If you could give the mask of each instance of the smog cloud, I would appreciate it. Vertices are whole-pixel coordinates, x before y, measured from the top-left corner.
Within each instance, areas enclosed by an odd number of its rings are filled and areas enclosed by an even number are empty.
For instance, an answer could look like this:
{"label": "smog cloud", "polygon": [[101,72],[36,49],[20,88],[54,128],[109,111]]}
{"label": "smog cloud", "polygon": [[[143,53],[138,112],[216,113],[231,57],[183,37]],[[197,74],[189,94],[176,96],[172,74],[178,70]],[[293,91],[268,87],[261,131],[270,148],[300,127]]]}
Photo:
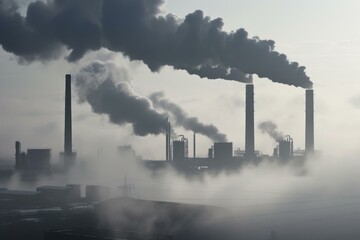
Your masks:
{"label": "smog cloud", "polygon": [[263,121],[265,122],[261,122],[258,126],[259,128],[263,134],[267,134],[276,141],[282,140],[283,139],[283,135],[282,133],[277,131],[277,125],[271,121]]}
{"label": "smog cloud", "polygon": [[312,88],[312,83],[305,72],[305,67],[301,66],[296,62],[290,62],[285,55],[275,51],[275,42],[271,40],[262,40],[257,37],[249,37],[247,32],[241,28],[235,31],[228,33],[222,30],[224,21],[220,18],[212,19],[199,10],[189,14],[182,20],[171,14],[161,15],[160,8],[164,2],[163,0],[71,0],[38,1],[29,4],[25,17],[20,14],[18,6],[11,0],[2,0],[0,4],[0,43],[5,51],[10,52],[18,56],[20,61],[32,61],[36,60],[45,61],[58,58],[66,48],[70,51],[67,59],[72,62],[80,59],[89,51],[95,51],[103,47],[116,52],[120,52],[133,60],[141,60],[153,71],[158,71],[165,65],[171,66],[175,69],[181,69],[204,78],[218,78],[246,82],[251,81],[251,74],[255,74],[262,78],[268,78],[275,82],[306,88]]}
{"label": "smog cloud", "polygon": [[94,62],[83,68],[80,71],[76,76],[75,84],[78,92],[80,102],[87,102],[91,105],[92,109],[95,113],[108,115],[111,122],[117,124],[122,125],[128,123],[132,124],[133,130],[136,135],[144,136],[150,134],[159,134],[166,130],[166,116],[156,111],[149,100],[136,94],[129,83],[124,79],[114,79],[113,66],[110,64],[106,64],[99,62]]}
{"label": "smog cloud", "polygon": [[198,118],[194,117],[189,117],[186,113],[181,107],[165,98],[164,93],[160,92],[152,93],[149,98],[150,98],[156,108],[160,108],[170,113],[174,117],[176,125],[182,126],[187,130],[195,132],[203,135],[209,138],[215,142],[226,142],[227,140],[226,135],[220,132],[214,125],[201,123]]}
{"label": "smog cloud", "polygon": [[[189,116],[181,107],[165,98],[164,93],[154,93],[148,98],[139,95],[134,92],[128,79],[127,72],[123,69],[119,69],[115,64],[108,62],[96,61],[85,66],[77,73],[75,81],[76,88],[80,103],[88,102],[95,113],[108,115],[111,122],[120,125],[128,123],[132,125],[135,134],[141,136],[152,134],[157,135],[164,132],[167,124],[166,119],[172,116],[175,119],[173,125],[182,127],[187,130],[193,131],[203,135],[215,141],[226,141],[226,136],[220,132],[214,125],[207,125],[200,122],[198,118]],[[165,110],[162,114],[154,108]],[[174,130],[171,135],[175,135]]]}

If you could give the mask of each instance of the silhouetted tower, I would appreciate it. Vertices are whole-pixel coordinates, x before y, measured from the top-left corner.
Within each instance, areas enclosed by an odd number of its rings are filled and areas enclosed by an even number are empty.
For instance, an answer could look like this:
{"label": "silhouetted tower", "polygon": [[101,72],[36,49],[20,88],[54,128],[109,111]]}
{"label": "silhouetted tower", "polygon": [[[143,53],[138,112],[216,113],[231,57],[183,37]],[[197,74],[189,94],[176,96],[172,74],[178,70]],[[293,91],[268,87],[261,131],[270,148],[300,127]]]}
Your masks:
{"label": "silhouetted tower", "polygon": [[169,138],[168,123],[168,118],[166,118],[166,159],[165,157],[166,161],[169,161]]}
{"label": "silhouetted tower", "polygon": [[194,131],[193,136],[193,157],[195,160],[196,156],[196,135]]}
{"label": "silhouetted tower", "polygon": [[168,137],[169,135],[168,140],[168,160],[171,161],[172,161],[172,154],[171,139],[171,124],[169,120],[168,125]]}
{"label": "silhouetted tower", "polygon": [[72,120],[71,99],[71,76],[70,74],[66,74],[65,79],[65,121],[64,142],[64,160],[65,168],[67,168],[72,165],[73,160],[72,141]]}
{"label": "silhouetted tower", "polygon": [[250,160],[254,158],[255,157],[254,136],[254,88],[253,84],[247,84],[246,87],[246,114],[245,145],[245,158]]}
{"label": "silhouetted tower", "polygon": [[20,168],[21,170],[21,143],[18,141],[16,141],[15,144],[15,169],[19,170]]}
{"label": "silhouetted tower", "polygon": [[314,152],[314,108],[313,93],[313,89],[307,89],[306,92],[306,124],[305,129],[306,127],[305,138],[305,152],[306,156],[312,155]]}

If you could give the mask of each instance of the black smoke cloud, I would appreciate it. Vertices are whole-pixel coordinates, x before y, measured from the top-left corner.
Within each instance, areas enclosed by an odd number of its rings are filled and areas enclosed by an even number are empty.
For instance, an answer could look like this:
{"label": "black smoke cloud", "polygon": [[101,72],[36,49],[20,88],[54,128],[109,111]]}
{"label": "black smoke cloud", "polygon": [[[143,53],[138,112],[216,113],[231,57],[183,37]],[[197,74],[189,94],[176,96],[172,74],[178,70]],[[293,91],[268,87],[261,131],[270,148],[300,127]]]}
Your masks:
{"label": "black smoke cloud", "polygon": [[204,66],[200,66],[193,68],[194,69],[188,68],[186,69],[188,73],[193,75],[197,75],[202,78],[215,79],[219,79],[219,78],[227,80],[232,80],[236,79],[241,82],[248,83],[252,83],[252,75],[246,74],[237,69],[233,68],[228,69],[220,66],[202,65]]}
{"label": "black smoke cloud", "polygon": [[265,122],[261,122],[258,126],[259,128],[262,132],[264,135],[265,133],[267,134],[276,141],[282,140],[283,138],[283,134],[277,130],[277,125],[271,121],[263,121]]}
{"label": "black smoke cloud", "polygon": [[212,19],[204,15],[202,11],[198,10],[188,15],[182,20],[171,14],[161,15],[160,8],[164,0],[56,0],[44,2],[40,1],[29,4],[26,16],[21,16],[17,6],[10,0],[0,0],[0,43],[3,49],[16,55],[22,60],[28,61],[39,60],[45,61],[51,59],[58,58],[63,48],[67,48],[70,52],[67,60],[74,61],[81,59],[86,52],[97,50],[104,47],[117,52],[121,52],[132,60],[141,60],[153,71],[159,71],[162,66],[171,66],[205,78],[219,78],[247,82],[251,80],[251,74],[256,74],[262,78],[268,78],[275,82],[306,88],[312,88],[312,83],[306,74],[304,67],[295,62],[290,62],[286,55],[275,52],[275,42],[271,40],[261,40],[257,37],[249,37],[247,32],[243,28],[229,33],[222,30],[223,22],[221,18]]}
{"label": "black smoke cloud", "polygon": [[[172,125],[183,127],[184,129],[193,131],[201,134],[215,141],[226,141],[226,136],[220,132],[214,125],[207,125],[202,123],[195,117],[189,117],[181,107],[165,98],[163,93],[152,93],[150,99],[139,95],[134,92],[129,82],[125,71],[118,69],[116,65],[110,62],[104,62],[96,61],[84,67],[77,73],[75,83],[80,103],[88,102],[95,113],[108,115],[111,122],[120,125],[128,123],[132,125],[135,134],[141,136],[152,134],[156,135],[165,132],[167,125],[167,119],[172,116],[175,121]],[[155,107],[166,111],[162,114],[154,108]],[[172,136],[176,133],[173,131]]]}
{"label": "black smoke cloud", "polygon": [[174,117],[176,125],[180,125],[186,129],[203,135],[208,137],[215,142],[226,142],[227,140],[226,135],[220,132],[214,125],[201,123],[196,117],[189,117],[186,113],[181,107],[165,98],[164,93],[160,92],[150,94],[150,98],[156,108],[160,108],[170,113]]}
{"label": "black smoke cloud", "polygon": [[122,125],[128,123],[132,124],[134,132],[137,135],[144,136],[150,134],[159,134],[165,131],[166,127],[166,116],[156,111],[149,100],[136,94],[132,89],[130,84],[127,81],[117,82],[112,71],[112,65],[99,62],[95,62],[83,68],[80,71],[76,76],[75,84],[76,84],[80,102],[84,102],[86,101],[91,105],[92,109],[95,113],[108,115],[111,122],[117,124]]}

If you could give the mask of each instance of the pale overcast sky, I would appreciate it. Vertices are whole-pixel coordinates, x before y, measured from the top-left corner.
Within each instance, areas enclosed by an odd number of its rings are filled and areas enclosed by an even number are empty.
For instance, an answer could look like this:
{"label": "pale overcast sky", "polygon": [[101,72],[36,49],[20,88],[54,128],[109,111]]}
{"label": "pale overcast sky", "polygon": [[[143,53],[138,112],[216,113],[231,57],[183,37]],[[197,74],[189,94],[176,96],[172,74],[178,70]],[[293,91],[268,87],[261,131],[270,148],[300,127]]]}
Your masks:
{"label": "pale overcast sky", "polygon": [[[168,0],[163,7],[164,13],[172,13],[182,19],[187,14],[199,9],[212,18],[221,17],[225,23],[224,28],[228,32],[242,27],[252,36],[257,36],[261,39],[271,39],[275,41],[275,50],[287,55],[290,61],[295,61],[306,68],[306,72],[314,83],[315,99],[315,146],[324,152],[350,150],[356,150],[360,144],[360,135],[358,131],[360,124],[360,89],[358,85],[360,56],[359,1],[351,0],[340,1],[336,0],[297,1],[293,0],[244,0],[240,1],[186,0],[180,1]],[[64,74],[74,73],[88,61],[97,59],[97,53],[88,53],[86,58],[74,64],[68,63],[64,60],[54,60],[45,63],[35,62],[20,66],[13,54],[0,50],[0,109],[1,113],[0,128],[0,156],[10,156],[14,155],[14,140],[20,140],[25,148],[48,147],[53,149],[55,159],[63,144]],[[245,85],[237,82],[221,80],[209,80],[189,75],[184,71],[175,71],[169,66],[154,74],[142,62],[130,62],[122,57],[120,53],[115,53],[115,60],[119,66],[126,69],[136,92],[145,96],[156,91],[163,91],[169,99],[183,107],[192,116],[197,117],[205,123],[215,124],[234,144],[234,148],[244,148],[245,109],[244,105]],[[111,151],[118,145],[132,144],[137,152],[145,158],[164,158],[164,136],[151,136],[143,137],[133,136],[130,125],[120,126],[109,123],[107,116],[101,116],[93,113],[87,104],[78,104],[74,93],[73,98],[73,145],[80,155],[95,155],[98,148]],[[255,92],[255,116],[256,124],[270,119],[277,124],[280,131],[293,137],[295,147],[304,148],[304,89],[279,84],[254,76]],[[256,148],[267,154],[271,154],[276,143],[256,129]],[[205,156],[212,143],[207,138],[198,136],[198,155]],[[177,132],[182,133],[191,139],[191,133],[179,128]],[[25,4],[30,1],[19,1]]]}

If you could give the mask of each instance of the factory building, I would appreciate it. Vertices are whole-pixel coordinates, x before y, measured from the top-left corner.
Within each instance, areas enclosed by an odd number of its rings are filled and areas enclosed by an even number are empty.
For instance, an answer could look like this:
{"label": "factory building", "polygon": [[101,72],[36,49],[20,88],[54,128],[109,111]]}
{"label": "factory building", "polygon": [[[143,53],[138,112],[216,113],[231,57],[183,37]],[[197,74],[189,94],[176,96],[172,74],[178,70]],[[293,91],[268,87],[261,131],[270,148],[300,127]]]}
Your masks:
{"label": "factory building", "polygon": [[274,152],[273,157],[274,157],[282,161],[283,162],[289,161],[294,155],[293,144],[293,139],[289,136],[287,136],[283,139],[281,139],[278,141],[278,145],[275,149],[274,147]]}
{"label": "factory building", "polygon": [[185,142],[180,140],[175,140],[177,141],[173,141],[173,157],[174,161],[184,161],[185,159]]}
{"label": "factory building", "polygon": [[50,169],[51,149],[28,149],[27,152],[26,159],[27,165],[27,169],[30,170],[46,171],[50,170]]}
{"label": "factory building", "polygon": [[229,160],[233,157],[233,143],[231,142],[217,142],[219,143],[214,143],[214,158],[216,161]]}
{"label": "factory building", "polygon": [[27,149],[27,152],[21,152],[21,144],[18,140],[15,143],[15,169],[21,171],[25,171],[27,170],[39,172],[47,172],[50,170],[51,166],[50,161],[51,163],[51,149]]}
{"label": "factory building", "polygon": [[173,161],[177,162],[182,161],[184,161],[187,157],[188,159],[188,139],[184,137],[186,136],[180,135],[181,139],[179,140],[174,140],[173,143]]}

